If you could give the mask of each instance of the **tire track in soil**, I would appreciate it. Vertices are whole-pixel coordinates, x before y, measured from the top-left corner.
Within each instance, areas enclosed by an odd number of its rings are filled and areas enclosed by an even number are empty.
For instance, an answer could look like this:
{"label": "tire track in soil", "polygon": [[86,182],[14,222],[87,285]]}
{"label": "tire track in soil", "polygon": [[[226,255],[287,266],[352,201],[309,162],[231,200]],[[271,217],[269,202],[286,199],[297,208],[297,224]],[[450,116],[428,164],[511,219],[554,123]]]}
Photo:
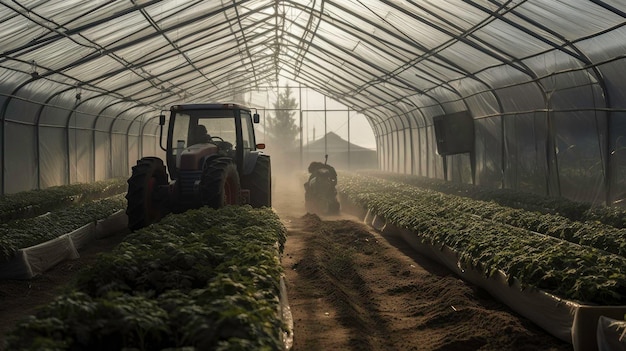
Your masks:
{"label": "tire track in soil", "polygon": [[324,350],[431,350],[436,351],[491,350],[572,350],[570,345],[555,338],[493,299],[485,292],[462,281],[445,268],[417,254],[400,237],[384,236],[361,223],[358,218],[346,214],[322,218],[305,212],[298,185],[283,184],[275,194],[275,209],[288,230],[288,234],[282,261],[286,276],[289,301],[294,320],[294,338],[293,351]]}

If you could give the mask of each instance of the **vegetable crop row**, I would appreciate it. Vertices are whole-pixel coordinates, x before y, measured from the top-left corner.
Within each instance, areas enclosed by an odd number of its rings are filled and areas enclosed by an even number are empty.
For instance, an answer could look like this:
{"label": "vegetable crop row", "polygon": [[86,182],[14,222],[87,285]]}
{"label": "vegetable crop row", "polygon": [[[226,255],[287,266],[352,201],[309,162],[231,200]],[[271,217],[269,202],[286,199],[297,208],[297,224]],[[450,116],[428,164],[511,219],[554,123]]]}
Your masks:
{"label": "vegetable crop row", "polygon": [[79,205],[67,207],[60,210],[41,216],[16,220],[3,223],[0,223],[0,262],[8,260],[20,249],[39,244],[75,230],[89,223],[105,218],[126,207],[126,200],[122,194],[115,196],[83,203]]}
{"label": "vegetable crop row", "polygon": [[581,245],[479,217],[463,211],[446,208],[445,203],[457,197],[428,190],[418,190],[414,187],[408,187],[404,184],[371,177],[345,174],[338,185],[338,191],[353,202],[369,209],[397,226],[411,230],[424,240],[436,246],[447,246],[459,253],[461,262],[483,270],[487,278],[499,269],[507,275],[512,283],[515,278],[525,287],[535,287],[566,299],[592,304],[609,305],[626,305],[626,258],[587,246]]}
{"label": "vegetable crop row", "polygon": [[573,201],[562,197],[551,197],[508,189],[495,189],[467,184],[457,183],[414,175],[410,175],[378,171],[367,171],[362,174],[404,183],[445,193],[485,201],[492,201],[504,206],[530,211],[534,211],[546,214],[553,214],[562,216],[574,221],[593,221],[617,228],[626,228],[626,209],[617,207],[595,206],[589,203]]}
{"label": "vegetable crop row", "polygon": [[36,216],[71,205],[120,194],[126,192],[127,186],[126,179],[118,178],[111,179],[90,183],[80,183],[68,185],[56,186],[40,190],[33,190],[10,194],[6,194],[0,197],[0,222]]}
{"label": "vegetable crop row", "polygon": [[[622,229],[594,221],[574,221],[564,216],[553,214],[547,214],[509,207],[490,201],[473,200],[465,197],[445,194],[442,201],[438,201],[441,211],[450,211],[454,210],[469,213],[505,224],[533,231],[565,240],[578,244],[590,246],[626,257],[626,229]],[[413,187],[413,191],[420,192],[422,197],[440,197],[441,193],[414,185],[414,182],[407,182],[407,186]],[[397,179],[390,176],[389,179]],[[379,173],[377,177],[382,178]]]}
{"label": "vegetable crop row", "polygon": [[160,222],[128,235],[122,243],[111,252],[101,255],[95,264],[83,271],[71,289],[38,312],[36,316],[19,324],[7,337],[9,349],[113,350],[126,349],[153,350],[175,349],[196,350],[277,350],[282,348],[282,333],[285,329],[278,312],[282,269],[279,259],[285,240],[286,230],[273,211],[266,208],[253,210],[249,205],[216,209],[204,208],[167,216]]}

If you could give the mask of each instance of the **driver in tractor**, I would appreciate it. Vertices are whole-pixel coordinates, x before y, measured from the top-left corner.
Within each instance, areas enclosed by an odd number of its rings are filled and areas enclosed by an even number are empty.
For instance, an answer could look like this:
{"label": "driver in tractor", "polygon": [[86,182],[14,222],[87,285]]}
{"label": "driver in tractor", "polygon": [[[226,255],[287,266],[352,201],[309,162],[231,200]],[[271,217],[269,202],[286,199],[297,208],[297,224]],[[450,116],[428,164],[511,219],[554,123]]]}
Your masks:
{"label": "driver in tractor", "polygon": [[335,185],[337,181],[337,174],[335,168],[327,164],[315,161],[314,161],[309,164],[308,171],[310,174],[308,184],[313,179],[319,177],[323,174],[330,181]]}
{"label": "driver in tractor", "polygon": [[199,144],[204,143],[211,143],[217,145],[221,155],[230,156],[229,154],[232,150],[232,143],[225,141],[220,137],[215,136],[211,136],[208,132],[206,126],[199,123],[193,130],[191,136],[189,145]]}
{"label": "driver in tractor", "polygon": [[202,143],[207,143],[211,142],[211,136],[209,135],[205,126],[201,124],[200,124],[195,127],[190,143],[189,142],[190,145]]}

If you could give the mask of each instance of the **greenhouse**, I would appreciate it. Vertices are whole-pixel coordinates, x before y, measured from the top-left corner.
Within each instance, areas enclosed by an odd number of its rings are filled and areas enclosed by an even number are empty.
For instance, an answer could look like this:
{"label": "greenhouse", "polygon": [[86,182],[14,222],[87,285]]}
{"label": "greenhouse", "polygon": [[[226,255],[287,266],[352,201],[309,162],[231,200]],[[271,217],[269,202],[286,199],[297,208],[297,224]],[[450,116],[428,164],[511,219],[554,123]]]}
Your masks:
{"label": "greenhouse", "polygon": [[[212,2],[143,1],[139,2],[59,1],[5,2],[0,9],[2,58],[0,92],[2,127],[2,193],[126,176],[137,158],[158,152],[158,115],[171,105],[186,102],[240,101],[263,111],[272,109],[271,88],[276,93],[281,76],[366,116],[375,136],[380,169],[500,188],[509,188],[610,205],[620,203],[626,190],[623,167],[626,127],[620,121],[624,114],[625,89],[623,85],[625,5],[619,1],[371,1],[243,1],[225,5]],[[457,114],[471,116],[473,129],[454,130],[441,141],[453,144],[460,140],[469,140],[462,153],[438,154],[435,119]]]}
{"label": "greenhouse", "polygon": [[[567,300],[626,308],[626,118],[626,2],[622,0],[248,0],[219,1],[185,0],[4,0],[0,4],[0,214],[8,229],[26,207],[32,216],[53,212],[49,220],[77,227],[55,213],[67,201],[86,206],[83,213],[100,210],[81,203],[108,197],[106,216],[128,214],[128,229],[139,232],[172,212],[214,225],[210,215],[183,210],[246,203],[254,209],[272,206],[272,193],[308,191],[312,178],[293,189],[284,185],[285,169],[304,173],[316,161],[335,165],[340,175],[334,174],[341,211],[351,206],[360,219],[382,233],[391,231],[411,242],[419,232],[421,253],[454,267],[469,264],[485,273],[501,272],[509,286],[536,286]],[[473,231],[515,233],[516,240],[530,233],[542,235],[535,248],[557,239],[579,247],[576,275],[598,278],[593,296],[583,293],[580,280],[565,287],[527,281],[541,273],[556,277],[533,262],[548,258],[542,253],[516,265],[503,258],[513,239],[491,256],[459,236],[445,237],[451,230],[477,216],[483,218]],[[212,126],[223,131],[219,142],[207,140],[221,157],[236,155],[237,160],[206,166],[216,158],[192,146],[192,124],[200,125],[206,116],[196,111],[221,108],[217,115],[235,111],[233,126]],[[278,195],[277,215],[231,212],[217,216],[277,234],[259,245],[271,255],[281,255],[285,238],[277,217],[284,217]],[[557,322],[532,321],[577,350],[584,350],[586,331],[569,332],[573,316],[566,312],[566,328],[553,327]],[[69,193],[26,204],[27,196],[63,188]],[[5,256],[29,254],[16,244],[3,250]],[[508,191],[525,197],[505,200],[488,191]],[[592,274],[579,267],[606,264],[609,268]],[[76,300],[89,305],[104,296],[82,297]],[[175,119],[186,121],[184,136],[174,126]],[[44,227],[46,219],[38,219],[23,226]],[[169,208],[142,208],[143,200]],[[212,173],[224,177],[219,185],[209,181]],[[426,244],[451,250],[447,257]],[[157,347],[141,338],[139,349]],[[539,197],[535,207],[518,203]],[[160,248],[181,253],[197,248]],[[32,267],[22,273],[29,276],[40,274]],[[181,194],[163,201],[179,186]],[[172,236],[156,225],[154,233]],[[1,207],[20,202],[18,210]],[[129,256],[146,254],[126,248]],[[168,225],[177,226],[177,220],[167,216]],[[178,228],[195,233],[197,226]],[[449,197],[461,194],[473,201]],[[421,213],[413,218],[407,208]],[[76,246],[69,257],[79,257]],[[199,269],[194,280],[207,273]],[[490,240],[497,248],[499,235]],[[273,278],[281,275],[268,267]],[[233,232],[253,230],[245,226]]]}

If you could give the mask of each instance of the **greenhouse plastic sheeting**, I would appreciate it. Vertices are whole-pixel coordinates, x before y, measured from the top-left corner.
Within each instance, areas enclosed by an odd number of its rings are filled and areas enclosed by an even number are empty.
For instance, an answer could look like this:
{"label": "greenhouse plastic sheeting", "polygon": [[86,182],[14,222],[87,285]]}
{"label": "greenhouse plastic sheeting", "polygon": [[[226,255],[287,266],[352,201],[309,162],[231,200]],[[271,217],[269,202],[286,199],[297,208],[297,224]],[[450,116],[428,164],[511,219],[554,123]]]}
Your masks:
{"label": "greenhouse plastic sheeting", "polygon": [[[266,112],[288,83],[324,95],[324,106],[318,108],[326,114],[326,99],[365,116],[373,130],[380,169],[491,187],[513,189],[605,205],[623,205],[626,198],[625,138],[626,76],[626,2],[620,0],[446,1],[422,1],[358,0],[294,1],[254,0],[223,2],[185,0],[110,2],[68,0],[49,0],[33,2],[3,2],[0,7],[0,194],[128,175],[134,162],[144,156],[161,156],[157,117],[172,105],[189,102],[236,101]],[[440,156],[432,118],[465,111],[474,118],[475,144],[471,154]],[[301,116],[306,98],[296,97]]]}

